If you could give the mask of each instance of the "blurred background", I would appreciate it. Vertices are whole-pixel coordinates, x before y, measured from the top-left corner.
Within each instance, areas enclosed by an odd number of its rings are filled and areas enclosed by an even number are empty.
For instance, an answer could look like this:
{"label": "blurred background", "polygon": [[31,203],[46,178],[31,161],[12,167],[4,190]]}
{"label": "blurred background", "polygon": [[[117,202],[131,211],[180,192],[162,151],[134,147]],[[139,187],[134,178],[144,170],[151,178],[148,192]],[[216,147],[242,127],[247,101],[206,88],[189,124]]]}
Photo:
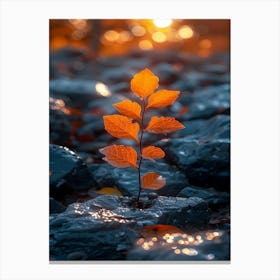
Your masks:
{"label": "blurred background", "polygon": [[171,48],[178,51],[194,53],[202,57],[206,57],[216,52],[223,51],[229,51],[230,43],[229,31],[230,27],[230,20],[211,20],[159,19],[148,20],[130,19],[118,20],[120,19],[97,20],[75,19],[67,20],[50,20],[50,48],[52,51],[67,46],[86,48],[91,50],[93,55],[100,56],[120,55],[136,49],[145,51],[155,49],[162,50]]}

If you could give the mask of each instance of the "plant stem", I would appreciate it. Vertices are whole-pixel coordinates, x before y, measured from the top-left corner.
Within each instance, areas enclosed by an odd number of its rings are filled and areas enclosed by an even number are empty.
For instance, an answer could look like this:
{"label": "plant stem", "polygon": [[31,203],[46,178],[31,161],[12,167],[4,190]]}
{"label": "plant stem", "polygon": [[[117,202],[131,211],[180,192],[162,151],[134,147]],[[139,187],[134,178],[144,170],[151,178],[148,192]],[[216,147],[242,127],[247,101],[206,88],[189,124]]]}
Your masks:
{"label": "plant stem", "polygon": [[139,148],[139,152],[140,156],[138,170],[138,184],[139,186],[137,198],[137,203],[139,202],[141,191],[142,186],[141,185],[141,173],[142,155],[142,140],[144,128],[144,116],[146,107],[145,102],[145,101],[143,98],[142,107],[141,121],[140,126],[140,133]]}

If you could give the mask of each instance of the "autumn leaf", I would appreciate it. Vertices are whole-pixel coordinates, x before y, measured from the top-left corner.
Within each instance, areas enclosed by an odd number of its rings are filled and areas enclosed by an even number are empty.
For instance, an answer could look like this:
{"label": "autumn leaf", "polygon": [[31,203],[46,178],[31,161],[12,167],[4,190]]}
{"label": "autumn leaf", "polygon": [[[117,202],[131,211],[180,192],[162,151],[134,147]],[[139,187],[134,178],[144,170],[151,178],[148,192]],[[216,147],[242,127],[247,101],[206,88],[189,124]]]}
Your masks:
{"label": "autumn leaf", "polygon": [[149,69],[145,68],[145,69],[138,73],[134,75],[133,79],[131,81],[131,89],[133,93],[145,100],[147,96],[151,95],[158,86],[159,78],[150,71]]}
{"label": "autumn leaf", "polygon": [[157,224],[149,226],[149,225],[143,227],[148,233],[153,234],[160,235],[176,233],[182,233],[184,232],[180,229],[174,226],[170,225],[158,224]]}
{"label": "autumn leaf", "polygon": [[98,150],[98,151],[106,156],[102,159],[104,160],[115,167],[123,168],[130,167],[138,168],[137,163],[136,165],[137,157],[137,152],[132,147],[121,145],[110,145],[112,146],[108,146]]}
{"label": "autumn leaf", "polygon": [[110,187],[103,187],[103,188],[97,191],[96,192],[96,193],[106,195],[113,195],[122,196],[122,193],[118,190],[114,188]]}
{"label": "autumn leaf", "polygon": [[142,151],[142,157],[146,159],[150,159],[151,160],[157,158],[163,158],[165,155],[164,151],[161,148],[153,146],[147,146],[149,147],[145,147]]}
{"label": "autumn leaf", "polygon": [[113,105],[120,113],[130,118],[135,119],[141,119],[140,112],[141,114],[141,107],[137,102],[133,102],[129,100],[125,100],[123,101],[122,101]]}
{"label": "autumn leaf", "polygon": [[174,118],[172,117],[159,117],[153,116],[155,117],[152,117],[148,125],[145,130],[146,131],[157,134],[161,134],[161,133],[165,135],[168,133],[185,128],[185,126]]}
{"label": "autumn leaf", "polygon": [[139,123],[133,123],[128,117],[120,115],[109,115],[103,117],[104,120],[105,130],[113,136],[119,138],[126,138],[135,140],[138,142]]}
{"label": "autumn leaf", "polygon": [[180,93],[180,91],[163,90],[159,90],[151,95],[148,102],[147,108],[156,108],[168,106],[173,104],[179,95]]}
{"label": "autumn leaf", "polygon": [[142,188],[146,189],[157,190],[161,188],[166,184],[166,180],[160,175],[155,172],[147,172],[142,178]]}

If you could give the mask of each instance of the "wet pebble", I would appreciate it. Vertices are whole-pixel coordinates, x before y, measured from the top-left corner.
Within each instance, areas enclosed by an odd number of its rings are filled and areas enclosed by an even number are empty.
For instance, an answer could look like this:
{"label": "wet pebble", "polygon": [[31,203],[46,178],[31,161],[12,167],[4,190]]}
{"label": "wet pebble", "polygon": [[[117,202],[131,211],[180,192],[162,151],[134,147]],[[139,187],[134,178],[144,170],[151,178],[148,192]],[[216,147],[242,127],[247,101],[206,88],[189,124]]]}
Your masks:
{"label": "wet pebble", "polygon": [[[171,140],[165,142],[161,141],[156,144],[160,146],[165,150],[167,160],[177,166],[181,172],[184,172],[190,183],[197,186],[208,187],[213,187],[216,189],[224,191],[229,191],[230,187],[230,141],[229,137],[230,131],[230,120],[229,116],[223,115],[219,115],[203,122],[199,122],[199,126],[194,127],[189,132],[187,128],[176,134],[181,138],[174,138]],[[188,122],[186,122],[186,127],[188,127]]]}
{"label": "wet pebble", "polygon": [[77,154],[65,147],[60,146],[56,145],[50,145],[50,166],[49,164],[50,172],[50,194],[55,198],[61,199],[68,193],[72,191],[81,191],[86,190],[90,188],[93,182],[91,175],[87,166],[77,155]]}

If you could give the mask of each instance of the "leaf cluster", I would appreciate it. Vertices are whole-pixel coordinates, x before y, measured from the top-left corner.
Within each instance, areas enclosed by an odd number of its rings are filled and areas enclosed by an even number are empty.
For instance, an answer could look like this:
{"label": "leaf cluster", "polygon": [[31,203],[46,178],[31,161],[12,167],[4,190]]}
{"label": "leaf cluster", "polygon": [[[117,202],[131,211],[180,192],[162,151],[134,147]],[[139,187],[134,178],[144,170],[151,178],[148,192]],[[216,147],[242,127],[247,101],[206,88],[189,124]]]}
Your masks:
{"label": "leaf cluster", "polygon": [[[105,129],[108,133],[117,138],[123,138],[135,140],[139,145],[139,154],[132,146],[116,145],[107,146],[99,150],[105,156],[103,159],[113,166],[120,168],[130,167],[140,169],[142,159],[153,160],[162,158],[166,155],[161,148],[153,146],[142,147],[142,136],[144,132],[167,135],[167,134],[183,128],[185,126],[178,121],[173,117],[153,116],[149,121],[147,127],[144,128],[144,115],[147,110],[151,108],[159,108],[172,105],[178,97],[180,93],[179,91],[169,90],[164,89],[156,91],[159,85],[159,78],[147,68],[134,75],[131,81],[131,91],[139,98],[139,102],[134,102],[128,99],[115,104],[114,107],[121,114],[107,115],[103,117]],[[155,172],[147,172],[142,178],[142,188],[156,190],[161,188],[166,184],[166,180],[162,176]]]}

